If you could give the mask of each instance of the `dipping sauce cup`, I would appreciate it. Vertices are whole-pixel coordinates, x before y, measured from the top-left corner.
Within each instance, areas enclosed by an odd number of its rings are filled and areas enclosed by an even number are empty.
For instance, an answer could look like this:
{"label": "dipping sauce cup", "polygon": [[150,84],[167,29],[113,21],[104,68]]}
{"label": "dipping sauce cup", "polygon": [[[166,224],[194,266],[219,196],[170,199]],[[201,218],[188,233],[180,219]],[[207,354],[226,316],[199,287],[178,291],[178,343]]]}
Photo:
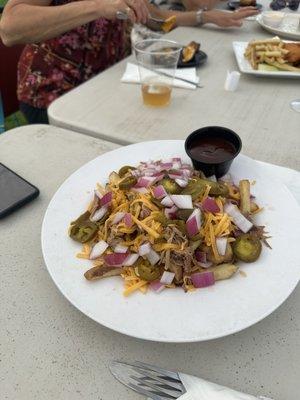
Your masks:
{"label": "dipping sauce cup", "polygon": [[141,84],[143,101],[145,105],[157,107],[161,107],[169,105],[171,98],[172,85],[182,47],[177,43],[169,40],[159,39],[148,39],[137,42],[134,46],[135,54],[139,68],[139,72]]}
{"label": "dipping sauce cup", "polygon": [[215,175],[218,179],[228,172],[233,160],[240,153],[242,146],[241,138],[234,132],[228,128],[215,126],[210,126],[201,128],[191,133],[187,138],[185,142],[185,150],[187,154],[191,159],[194,167],[196,170],[200,170],[208,177]]}

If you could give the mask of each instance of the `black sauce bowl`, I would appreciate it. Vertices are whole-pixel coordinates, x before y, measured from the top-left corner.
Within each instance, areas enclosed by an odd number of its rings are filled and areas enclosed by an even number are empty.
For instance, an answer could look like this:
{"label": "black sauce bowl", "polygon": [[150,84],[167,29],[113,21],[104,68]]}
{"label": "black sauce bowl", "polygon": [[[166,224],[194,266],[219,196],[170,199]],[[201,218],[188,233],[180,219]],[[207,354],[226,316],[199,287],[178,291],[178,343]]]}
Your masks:
{"label": "black sauce bowl", "polygon": [[[233,131],[225,127],[211,126],[201,128],[193,132],[186,138],[185,143],[185,151],[192,161],[193,165],[196,170],[200,170],[208,177],[214,175],[219,178],[226,174],[229,170],[233,160],[240,153],[242,146],[242,142],[239,136]],[[194,158],[191,154],[190,150],[199,137],[216,137],[224,139],[234,145],[235,151],[231,157],[224,161],[220,162],[214,162],[200,161]]]}

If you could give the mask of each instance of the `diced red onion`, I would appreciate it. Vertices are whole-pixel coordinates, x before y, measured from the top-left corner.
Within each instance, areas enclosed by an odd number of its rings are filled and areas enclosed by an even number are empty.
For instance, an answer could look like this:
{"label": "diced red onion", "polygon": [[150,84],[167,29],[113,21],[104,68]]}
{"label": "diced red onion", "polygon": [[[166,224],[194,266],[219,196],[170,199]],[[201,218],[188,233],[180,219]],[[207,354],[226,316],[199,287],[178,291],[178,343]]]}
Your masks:
{"label": "diced red onion", "polygon": [[171,207],[175,204],[174,203],[170,196],[168,195],[167,195],[161,200],[161,204],[165,207]]}
{"label": "diced red onion", "polygon": [[135,188],[146,188],[152,185],[155,180],[155,178],[153,177],[142,177],[140,178],[139,178],[135,186]]}
{"label": "diced red onion", "polygon": [[100,208],[101,209],[96,210],[94,214],[90,217],[90,219],[92,222],[96,222],[100,220],[108,211],[107,207],[104,206]]}
{"label": "diced red onion", "polygon": [[195,288],[202,288],[214,285],[215,281],[215,280],[213,272],[209,271],[205,271],[207,272],[201,272],[192,274],[191,277],[192,282]]}
{"label": "diced red onion", "polygon": [[128,252],[128,248],[129,247],[125,246],[119,244],[115,246],[114,251],[116,253],[126,253]]}
{"label": "diced red onion", "polygon": [[120,222],[124,217],[125,213],[123,212],[117,212],[114,217],[112,221],[112,224],[116,224]]}
{"label": "diced red onion", "polygon": [[113,193],[111,192],[107,192],[109,193],[104,194],[102,198],[101,197],[100,202],[101,206],[106,206],[111,203],[112,199],[112,197]]}
{"label": "diced red onion", "polygon": [[237,206],[236,206],[231,203],[227,203],[224,207],[224,212],[228,214],[232,219],[234,223],[243,233],[247,233],[253,226],[253,224],[246,218],[244,216],[240,211]]}
{"label": "diced red onion", "polygon": [[199,262],[200,266],[203,268],[209,268],[214,264],[210,261],[206,261],[208,262]]}
{"label": "diced red onion", "polygon": [[167,194],[167,193],[165,189],[162,185],[160,185],[158,186],[153,188],[153,193],[155,198],[160,199],[168,195]]}
{"label": "diced red onion", "polygon": [[173,163],[171,162],[164,162],[166,163],[161,163],[161,168],[164,170],[168,170],[172,168],[173,167]]}
{"label": "diced red onion", "polygon": [[206,253],[200,250],[196,250],[195,253],[195,257],[198,262],[201,262],[206,263],[207,261],[207,257]]}
{"label": "diced red onion", "polygon": [[189,178],[190,177],[192,172],[190,171],[192,170],[186,169],[181,169],[180,172],[181,170],[181,175],[186,178]]}
{"label": "diced red onion", "polygon": [[134,254],[130,254],[123,263],[123,266],[131,266],[138,260],[139,256],[139,254],[133,253]]}
{"label": "diced red onion", "polygon": [[188,183],[188,180],[183,178],[179,178],[175,179],[175,182],[181,187],[186,187]]}
{"label": "diced red onion", "polygon": [[155,265],[160,259],[160,257],[152,248],[148,254],[146,254],[146,256],[148,260],[151,264],[151,265]]}
{"label": "diced red onion", "polygon": [[181,209],[191,209],[193,208],[192,199],[191,195],[172,195],[170,196],[176,206]]}
{"label": "diced red onion", "polygon": [[90,259],[92,260],[97,258],[101,256],[105,251],[107,249],[108,245],[105,241],[102,240],[100,241],[94,245],[91,251],[89,258]]}
{"label": "diced red onion", "polygon": [[137,187],[133,187],[131,190],[135,192],[143,194],[147,194],[148,192],[148,190],[144,187],[139,188]]}
{"label": "diced red onion", "polygon": [[192,167],[191,165],[186,163],[182,163],[182,168],[185,169],[190,169],[191,171]]}
{"label": "diced red onion", "polygon": [[145,242],[147,243],[142,244],[139,248],[138,252],[140,256],[144,256],[150,253],[151,249],[151,246],[149,242]]}
{"label": "diced red onion", "polygon": [[209,212],[213,213],[217,213],[220,212],[220,209],[216,202],[213,198],[209,197],[206,197],[202,202],[202,206],[203,210]]}
{"label": "diced red onion", "polygon": [[189,238],[190,237],[194,236],[199,233],[199,232],[201,225],[201,212],[199,208],[195,209],[186,222],[186,227]]}
{"label": "diced red onion", "polygon": [[130,228],[132,226],[133,222],[132,217],[130,213],[125,213],[124,218],[124,222],[126,227]]}
{"label": "diced red onion", "polygon": [[182,176],[181,172],[177,170],[178,171],[173,171],[170,173],[168,173],[168,176],[169,178],[174,180],[178,178],[181,178]]}
{"label": "diced red onion", "polygon": [[178,161],[174,162],[173,163],[173,169],[176,169],[174,170],[179,169],[181,168],[181,162],[176,162]]}
{"label": "diced red onion", "polygon": [[166,271],[165,270],[160,280],[160,284],[161,283],[165,285],[169,285],[172,284],[173,280],[175,276],[175,273],[170,272]]}
{"label": "diced red onion", "polygon": [[113,254],[108,254],[104,256],[104,259],[105,263],[109,266],[122,266],[127,258],[128,257],[128,253],[111,253]]}
{"label": "diced red onion", "polygon": [[176,217],[176,213],[178,209],[175,205],[170,208],[165,208],[164,212],[166,217],[170,219],[175,219]]}
{"label": "diced red onion", "polygon": [[135,169],[136,170],[131,170],[131,174],[136,177],[138,177],[140,174],[139,170]]}
{"label": "diced red onion", "polygon": [[149,286],[151,290],[157,293],[159,293],[163,290],[165,289],[165,285],[164,285],[159,281],[154,281],[152,282],[151,282]]}
{"label": "diced red onion", "polygon": [[152,176],[156,179],[154,179],[153,184],[156,183],[160,182],[164,177],[165,175],[162,173],[158,173],[160,174],[156,174]]}
{"label": "diced red onion", "polygon": [[218,253],[220,256],[224,256],[226,252],[227,244],[227,238],[225,237],[220,237],[216,238],[216,244]]}
{"label": "diced red onion", "polygon": [[153,174],[153,177],[159,178],[158,177],[161,179],[163,179],[160,177],[164,177],[164,173],[163,173],[160,171],[156,172]]}
{"label": "diced red onion", "polygon": [[145,170],[143,171],[143,175],[147,177],[151,177],[155,174],[156,170],[154,169],[147,169],[149,170]]}

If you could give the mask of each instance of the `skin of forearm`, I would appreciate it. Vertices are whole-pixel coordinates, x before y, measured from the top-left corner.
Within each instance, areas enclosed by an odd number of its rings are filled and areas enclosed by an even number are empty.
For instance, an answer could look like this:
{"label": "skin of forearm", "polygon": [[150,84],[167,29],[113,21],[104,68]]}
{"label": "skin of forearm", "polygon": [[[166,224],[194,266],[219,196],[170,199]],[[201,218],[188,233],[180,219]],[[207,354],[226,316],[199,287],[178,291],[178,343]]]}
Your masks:
{"label": "skin of forearm", "polygon": [[149,4],[148,8],[151,15],[158,18],[166,19],[171,16],[176,16],[176,25],[179,26],[194,26],[197,24],[196,19],[196,12],[192,11],[185,12],[161,9],[150,4]]}
{"label": "skin of forearm", "polygon": [[74,2],[59,6],[41,6],[24,4],[20,3],[8,9],[7,16],[5,12],[0,22],[0,34],[4,43],[9,46],[17,44],[36,43],[59,36],[59,35],[79,26],[98,18],[96,4],[91,0]]}

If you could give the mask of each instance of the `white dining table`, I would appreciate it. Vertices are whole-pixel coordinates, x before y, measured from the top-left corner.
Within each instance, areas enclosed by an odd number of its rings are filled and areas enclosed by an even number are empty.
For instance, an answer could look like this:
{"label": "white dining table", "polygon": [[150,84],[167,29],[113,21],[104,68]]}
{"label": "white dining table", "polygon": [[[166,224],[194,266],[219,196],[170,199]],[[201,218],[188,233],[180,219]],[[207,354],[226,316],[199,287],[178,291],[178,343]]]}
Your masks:
{"label": "white dining table", "polygon": [[171,369],[183,371],[255,395],[265,395],[276,400],[299,400],[300,320],[300,289],[299,285],[281,307],[264,320],[241,332],[221,339],[198,343],[184,344],[167,344],[142,341],[119,334],[101,326],[77,310],[62,296],[49,276],[43,260],[40,241],[41,225],[46,208],[52,196],[67,177],[86,162],[119,146],[112,143],[52,126],[32,125],[13,130],[0,135],[0,161],[22,176],[40,189],[40,196],[31,203],[0,221],[0,265],[1,269],[0,292],[0,400],[134,400],[140,397],[116,381],[108,371],[109,361],[116,359],[127,361],[139,360]]}
{"label": "white dining table", "polygon": [[128,61],[135,62],[133,57],[124,60],[54,101],[50,106],[48,112],[51,124],[80,132],[92,136],[123,144],[156,139],[183,139],[191,132],[203,126],[217,125],[231,128],[240,135],[243,141],[243,152],[247,155],[264,161],[273,162],[275,157],[278,164],[300,170],[299,148],[300,144],[300,114],[292,110],[289,105],[290,101],[300,97],[300,79],[263,78],[242,74],[237,92],[228,92],[223,89],[227,71],[238,69],[232,47],[232,41],[248,41],[255,38],[272,37],[254,21],[245,21],[242,29],[220,29],[216,27],[188,28],[178,28],[166,36],[184,44],[194,40],[201,43],[201,49],[208,54],[208,62],[197,70],[203,87],[196,90],[178,89],[173,90],[171,106],[163,108],[154,108],[143,106],[140,85],[121,83],[120,81]]}

